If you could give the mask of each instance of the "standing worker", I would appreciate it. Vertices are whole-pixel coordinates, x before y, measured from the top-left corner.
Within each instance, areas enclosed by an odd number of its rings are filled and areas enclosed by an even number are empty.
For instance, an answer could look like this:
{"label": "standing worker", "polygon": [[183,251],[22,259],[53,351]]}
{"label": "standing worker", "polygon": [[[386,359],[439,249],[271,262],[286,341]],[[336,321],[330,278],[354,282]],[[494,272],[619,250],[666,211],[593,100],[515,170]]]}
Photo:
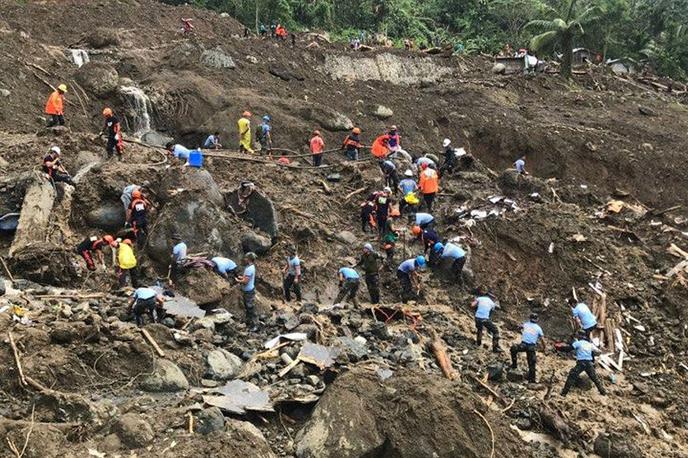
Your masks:
{"label": "standing worker", "polygon": [[186,259],[188,250],[187,244],[184,242],[179,234],[173,234],[172,241],[176,242],[172,250],[169,268],[168,269],[168,278],[170,285],[178,282],[179,276],[182,272],[184,260]]}
{"label": "standing worker", "polygon": [[418,185],[413,177],[413,170],[407,169],[404,173],[404,178],[399,183],[397,188],[401,192],[402,198],[400,201],[399,209],[402,216],[407,206],[415,208],[419,201],[416,195],[418,189]]}
{"label": "standing worker", "polygon": [[360,141],[361,128],[354,127],[351,133],[344,140],[341,148],[345,150],[347,158],[352,161],[358,160],[359,156],[359,151],[363,146]]}
{"label": "standing worker", "polygon": [[388,134],[388,140],[387,145],[390,151],[391,155],[400,151],[403,151],[400,142],[400,136],[398,132],[398,129],[396,125],[392,125],[389,130],[387,136]]}
{"label": "standing worker", "polygon": [[239,146],[240,152],[245,152],[250,154],[254,154],[254,151],[252,147],[252,141],[250,119],[252,115],[249,111],[244,111],[241,118],[237,122],[239,134],[240,144]]}
{"label": "standing worker", "polygon": [[544,349],[544,340],[540,340],[545,336],[542,330],[538,323],[538,317],[537,313],[531,313],[528,321],[521,324],[522,334],[522,339],[521,343],[512,345],[510,351],[512,363],[511,368],[517,370],[517,359],[518,353],[525,352],[527,357],[528,371],[528,382],[532,383],[536,383],[536,355],[538,341]]}
{"label": "standing worker", "polygon": [[122,241],[116,243],[117,251],[117,275],[120,287],[126,287],[129,278],[132,287],[137,288],[138,286],[138,281],[136,269],[137,265],[137,260],[133,250],[131,239],[125,239]]}
{"label": "standing worker", "polygon": [[421,288],[420,277],[420,271],[424,269],[426,265],[425,257],[420,255],[415,258],[408,259],[402,262],[398,267],[397,272],[397,276],[400,282],[401,290],[401,299],[404,304],[410,299],[418,296]]}
{"label": "standing worker", "polygon": [[343,267],[338,270],[339,292],[333,304],[339,304],[341,301],[350,299],[354,307],[358,308],[357,294],[360,284],[360,276],[356,270],[348,267]]}
{"label": "standing worker", "polygon": [[67,171],[62,164],[60,159],[61,151],[58,146],[52,146],[48,154],[44,157],[42,169],[54,183],[63,182],[75,187],[76,185]]}
{"label": "standing worker", "polygon": [[419,179],[419,188],[423,196],[423,200],[428,212],[432,212],[432,206],[436,195],[439,190],[439,178],[436,170],[430,168],[426,163],[421,166],[421,171]]}
{"label": "standing worker", "polygon": [[149,315],[152,322],[161,322],[164,312],[163,306],[164,302],[164,298],[154,290],[147,287],[142,287],[136,289],[132,295],[130,302],[130,308],[134,315],[137,326],[142,327],[144,323],[143,315],[144,313]]}
{"label": "standing worker", "polygon": [[396,192],[400,182],[399,177],[397,173],[396,166],[392,160],[387,159],[380,162],[380,167],[383,173],[385,181],[385,185],[389,187]]}
{"label": "standing worker", "polygon": [[105,270],[106,268],[102,249],[108,245],[114,248],[116,245],[114,238],[110,235],[106,235],[101,238],[95,237],[95,236],[87,238],[77,245],[75,250],[86,262],[88,270],[95,271],[96,267],[94,262],[93,255],[97,256],[99,262]]}
{"label": "standing worker", "polygon": [[103,111],[103,116],[105,119],[105,123],[101,135],[105,133],[107,134],[107,140],[106,151],[110,159],[116,151],[117,158],[121,160],[124,148],[120,122],[113,112],[111,108],[105,108]]}
{"label": "standing worker", "polygon": [[51,117],[47,124],[47,127],[52,127],[57,125],[62,126],[65,124],[64,111],[64,95],[67,91],[67,86],[64,84],[60,84],[50,95],[45,106],[45,113]]}
{"label": "standing worker", "polygon": [[385,187],[382,193],[377,193],[374,201],[375,207],[376,222],[380,238],[384,234],[386,223],[390,213],[391,199],[392,192],[390,187]]}
{"label": "standing worker", "polygon": [[558,347],[558,350],[573,350],[576,354],[576,365],[570,371],[568,375],[563,389],[560,395],[566,396],[572,387],[578,380],[582,372],[586,373],[590,379],[595,385],[601,395],[606,395],[606,391],[601,382],[597,376],[592,355],[597,355],[601,353],[599,349],[592,343],[588,339],[584,330],[580,330],[577,334],[577,339],[569,346],[564,346]]}
{"label": "standing worker", "polygon": [[258,329],[258,318],[255,303],[255,286],[256,272],[255,261],[257,257],[254,252],[248,252],[244,257],[245,268],[242,276],[235,279],[241,286],[243,296],[243,300],[246,313],[246,318],[247,326],[250,326],[250,331],[255,333]]}
{"label": "standing worker", "polygon": [[476,309],[475,316],[476,332],[477,330],[476,341],[477,346],[480,347],[482,343],[483,328],[487,329],[492,335],[492,348],[493,352],[498,353],[502,351],[499,347],[499,332],[497,327],[491,320],[490,316],[493,310],[499,307],[498,306],[489,295],[487,290],[483,285],[477,289],[477,296],[471,306]]}
{"label": "standing worker", "polygon": [[302,298],[301,291],[301,262],[299,258],[295,247],[289,247],[289,254],[286,261],[287,261],[283,272],[284,276],[283,286],[284,298],[288,304],[291,300],[291,291],[293,290],[297,301],[301,302]]}
{"label": "standing worker", "polygon": [[592,332],[597,328],[597,320],[595,316],[591,311],[588,305],[584,302],[579,302],[574,298],[572,297],[567,300],[572,311],[572,316],[580,328],[585,334],[589,340]]}
{"label": "standing worker", "polygon": [[149,204],[140,190],[134,190],[132,193],[132,200],[126,214],[126,222],[130,225],[133,230],[136,241],[139,248],[143,246],[147,232],[147,215]]}
{"label": "standing worker", "polygon": [[369,243],[366,243],[363,247],[363,252],[358,262],[354,267],[362,267],[366,284],[369,294],[371,304],[379,304],[380,299],[379,280],[379,273],[380,267],[378,261],[384,258],[381,255],[373,250],[373,246]]}
{"label": "standing worker", "polygon": [[387,267],[391,269],[394,258],[396,243],[399,238],[399,232],[395,229],[392,218],[388,218],[385,223],[385,227],[382,233],[382,241],[381,239],[386,256]]}
{"label": "standing worker", "polygon": [[262,119],[262,123],[256,130],[256,139],[258,143],[261,147],[261,149],[269,153],[272,149],[271,124],[270,126],[271,118],[269,115],[264,115]]}
{"label": "standing worker", "polygon": [[324,141],[319,130],[315,130],[310,141],[310,151],[312,155],[313,163],[313,167],[319,167],[322,163],[322,158],[325,145]]}
{"label": "standing worker", "polygon": [[454,149],[451,145],[451,141],[449,138],[445,138],[443,142],[444,151],[443,153],[444,161],[440,168],[440,174],[444,174],[446,171],[450,174],[453,173],[454,168],[456,165],[456,154]]}

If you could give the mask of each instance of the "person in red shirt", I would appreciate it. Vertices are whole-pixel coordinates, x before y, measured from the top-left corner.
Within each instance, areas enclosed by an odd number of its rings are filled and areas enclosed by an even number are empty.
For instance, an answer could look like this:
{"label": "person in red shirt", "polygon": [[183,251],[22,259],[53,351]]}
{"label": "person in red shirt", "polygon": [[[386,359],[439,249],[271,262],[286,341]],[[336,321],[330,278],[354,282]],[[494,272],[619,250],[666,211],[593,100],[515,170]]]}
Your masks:
{"label": "person in red shirt", "polygon": [[313,162],[313,167],[319,167],[322,162],[323,151],[325,146],[324,141],[319,130],[315,130],[312,137],[310,141],[310,150],[312,154]]}

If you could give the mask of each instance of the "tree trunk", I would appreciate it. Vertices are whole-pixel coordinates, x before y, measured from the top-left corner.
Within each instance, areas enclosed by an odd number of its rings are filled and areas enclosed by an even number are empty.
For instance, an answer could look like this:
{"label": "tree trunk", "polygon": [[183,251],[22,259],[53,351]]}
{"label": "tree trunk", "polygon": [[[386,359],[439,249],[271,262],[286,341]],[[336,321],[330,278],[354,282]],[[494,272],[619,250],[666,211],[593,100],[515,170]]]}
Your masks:
{"label": "tree trunk", "polygon": [[561,70],[561,75],[567,78],[570,78],[572,74],[572,61],[573,55],[572,42],[572,38],[571,34],[567,33],[562,37],[562,50],[563,54]]}

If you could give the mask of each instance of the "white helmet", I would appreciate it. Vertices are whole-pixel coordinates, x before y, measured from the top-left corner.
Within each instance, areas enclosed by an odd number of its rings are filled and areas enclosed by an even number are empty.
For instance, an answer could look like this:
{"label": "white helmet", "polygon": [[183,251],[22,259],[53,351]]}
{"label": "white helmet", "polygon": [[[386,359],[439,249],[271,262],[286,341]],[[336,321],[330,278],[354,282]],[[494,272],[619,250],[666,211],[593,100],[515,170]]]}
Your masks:
{"label": "white helmet", "polygon": [[57,146],[52,146],[50,150],[52,152],[56,153],[58,155],[62,154],[61,153],[61,149]]}
{"label": "white helmet", "polygon": [[443,147],[446,147],[450,145],[451,144],[451,140],[447,138],[445,138],[443,142]]}
{"label": "white helmet", "polygon": [[408,169],[404,172],[404,175],[408,177],[413,177],[413,173],[412,170]]}

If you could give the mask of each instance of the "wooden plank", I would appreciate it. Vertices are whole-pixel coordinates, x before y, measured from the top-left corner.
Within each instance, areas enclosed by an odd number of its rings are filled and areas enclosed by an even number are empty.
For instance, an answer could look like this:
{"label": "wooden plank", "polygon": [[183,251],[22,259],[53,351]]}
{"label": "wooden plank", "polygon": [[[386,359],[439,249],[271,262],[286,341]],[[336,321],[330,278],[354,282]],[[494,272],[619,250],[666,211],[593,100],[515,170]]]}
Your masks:
{"label": "wooden plank", "polygon": [[145,329],[141,328],[140,327],[140,331],[144,337],[148,342],[154,348],[156,352],[160,357],[164,357],[166,355],[153,338]]}

